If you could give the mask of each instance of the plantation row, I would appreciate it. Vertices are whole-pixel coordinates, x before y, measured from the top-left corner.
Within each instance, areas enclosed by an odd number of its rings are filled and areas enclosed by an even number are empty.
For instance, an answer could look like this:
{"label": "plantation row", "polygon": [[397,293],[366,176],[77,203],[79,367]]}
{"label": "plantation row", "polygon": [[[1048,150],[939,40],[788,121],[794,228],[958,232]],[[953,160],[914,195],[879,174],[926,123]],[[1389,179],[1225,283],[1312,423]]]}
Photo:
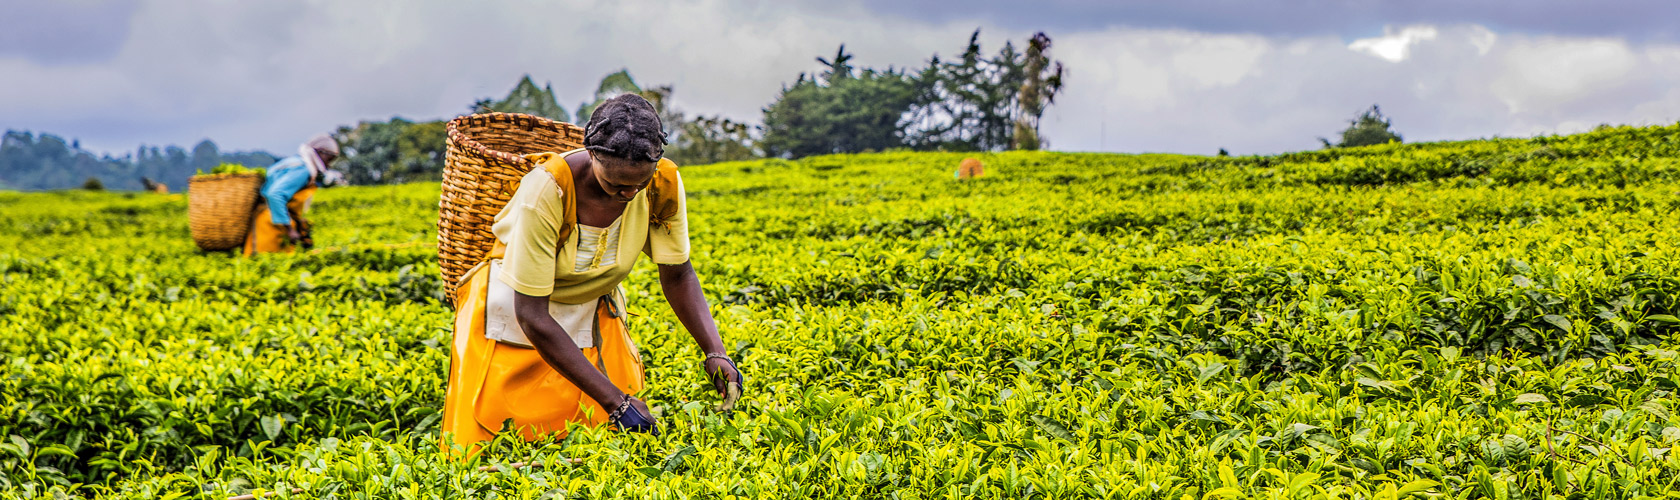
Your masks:
{"label": "plantation row", "polygon": [[[17,498],[66,493],[146,498],[304,489],[307,497],[707,497],[1400,497],[1414,493],[1466,498],[1658,498],[1679,488],[1676,330],[1680,330],[1679,127],[1609,129],[1576,136],[1374,147],[1251,158],[1029,153],[981,155],[990,176],[966,183],[950,180],[960,154],[887,153],[683,167],[692,218],[693,255],[724,339],[753,383],[732,419],[715,413],[692,345],[662,301],[652,269],[639,269],[626,284],[650,383],[645,394],[668,428],[659,438],[582,429],[556,444],[501,442],[479,462],[449,461],[435,446],[450,335],[435,259],[436,185],[324,189],[315,204],[318,252],[244,259],[196,252],[187,236],[184,197],[84,193],[0,194],[0,354],[0,491]],[[513,473],[479,468],[529,460],[547,464]]]}

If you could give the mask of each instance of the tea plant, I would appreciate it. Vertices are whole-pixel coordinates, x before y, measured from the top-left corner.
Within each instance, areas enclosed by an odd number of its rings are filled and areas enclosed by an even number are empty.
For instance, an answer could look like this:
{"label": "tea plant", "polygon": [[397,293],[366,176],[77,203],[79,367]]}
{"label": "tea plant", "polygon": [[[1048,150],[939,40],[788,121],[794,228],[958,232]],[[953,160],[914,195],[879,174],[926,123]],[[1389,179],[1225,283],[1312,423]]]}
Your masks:
{"label": "tea plant", "polygon": [[657,437],[580,428],[565,439],[526,443],[503,439],[472,461],[440,453],[436,429],[451,336],[435,260],[436,184],[321,190],[314,207],[319,251],[245,258],[196,252],[187,235],[184,197],[77,192],[0,195],[0,492],[23,499],[61,494],[123,498],[225,497],[266,491],[294,497],[415,498],[925,498],[1672,498],[1680,483],[1676,329],[1680,331],[1679,126],[1606,129],[1574,136],[1363,147],[1246,158],[1046,153],[983,154],[988,177],[955,182],[958,154],[890,153],[684,166],[695,262],[724,339],[753,383],[736,413],[716,414],[693,347],[660,297],[653,269],[640,267],[625,284],[650,383],[645,394],[667,429]]}

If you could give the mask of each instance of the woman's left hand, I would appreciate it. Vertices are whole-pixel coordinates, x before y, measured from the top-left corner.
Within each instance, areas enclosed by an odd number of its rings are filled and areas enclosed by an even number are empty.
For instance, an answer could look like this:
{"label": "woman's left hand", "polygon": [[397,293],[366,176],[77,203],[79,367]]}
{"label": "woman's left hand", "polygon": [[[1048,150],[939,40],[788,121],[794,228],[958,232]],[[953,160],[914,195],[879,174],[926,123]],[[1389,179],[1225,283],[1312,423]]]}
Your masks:
{"label": "woman's left hand", "polygon": [[744,391],[745,377],[730,359],[725,357],[709,357],[704,364],[705,371],[714,388],[719,394],[723,401],[717,408],[721,411],[730,411]]}

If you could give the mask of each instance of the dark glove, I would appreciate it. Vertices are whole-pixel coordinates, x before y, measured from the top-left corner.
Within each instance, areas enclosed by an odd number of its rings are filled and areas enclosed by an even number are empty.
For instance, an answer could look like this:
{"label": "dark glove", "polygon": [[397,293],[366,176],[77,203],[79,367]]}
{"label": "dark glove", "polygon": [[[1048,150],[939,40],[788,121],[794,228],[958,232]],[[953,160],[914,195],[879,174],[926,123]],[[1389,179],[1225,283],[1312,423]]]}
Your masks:
{"label": "dark glove", "polygon": [[626,432],[640,432],[658,436],[660,433],[657,422],[651,415],[644,412],[645,403],[627,394],[624,400],[609,416],[609,423],[613,424],[620,430]]}

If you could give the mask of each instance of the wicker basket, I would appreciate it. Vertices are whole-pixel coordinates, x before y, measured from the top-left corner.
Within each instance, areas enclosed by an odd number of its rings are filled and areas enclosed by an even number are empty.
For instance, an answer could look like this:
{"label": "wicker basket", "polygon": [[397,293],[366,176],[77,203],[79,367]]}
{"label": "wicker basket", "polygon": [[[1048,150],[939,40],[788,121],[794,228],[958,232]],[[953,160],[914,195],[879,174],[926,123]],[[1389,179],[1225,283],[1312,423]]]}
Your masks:
{"label": "wicker basket", "polygon": [[445,301],[453,307],[455,290],[464,274],[479,263],[496,242],[491,227],[494,217],[508,202],[523,176],[536,166],[521,155],[542,152],[559,152],[583,147],[583,131],[582,127],[530,115],[510,113],[489,113],[458,117],[447,124],[447,149],[442,180],[438,234],[438,253],[445,290]]}
{"label": "wicker basket", "polygon": [[224,251],[242,246],[247,238],[253,214],[265,176],[261,173],[242,173],[238,174],[202,175],[190,177],[188,187],[188,214],[191,236],[198,247],[206,251]]}

